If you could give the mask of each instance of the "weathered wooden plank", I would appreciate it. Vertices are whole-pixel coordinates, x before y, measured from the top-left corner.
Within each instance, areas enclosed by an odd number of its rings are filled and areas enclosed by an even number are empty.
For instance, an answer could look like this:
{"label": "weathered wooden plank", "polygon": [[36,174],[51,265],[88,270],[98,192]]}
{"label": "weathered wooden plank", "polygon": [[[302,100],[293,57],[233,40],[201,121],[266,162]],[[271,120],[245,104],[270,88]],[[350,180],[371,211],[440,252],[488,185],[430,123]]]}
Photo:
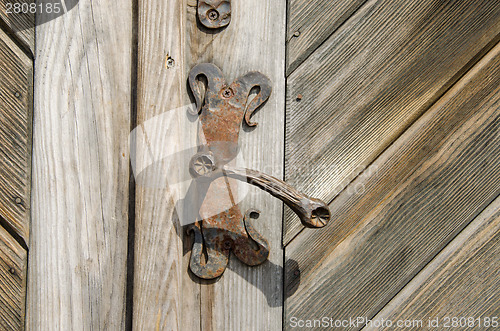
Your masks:
{"label": "weathered wooden plank", "polygon": [[[162,156],[172,153],[177,145],[182,146],[183,138],[186,146],[190,146],[190,134],[195,135],[185,121],[186,111],[182,106],[188,103],[186,84],[188,65],[184,63],[186,45],[185,40],[187,20],[186,1],[182,0],[166,1],[155,1],[141,0],[138,4],[138,33],[137,130],[138,134],[132,142],[136,149],[132,156],[134,165],[136,184],[135,246],[133,312],[133,330],[198,330],[200,326],[200,308],[199,285],[188,277],[188,265],[189,257],[187,243],[183,243],[183,228],[179,223],[175,208],[174,193],[169,188],[169,183],[163,178],[170,173],[181,172],[167,160],[162,164]],[[158,161],[147,167],[150,158]],[[141,143],[144,136],[147,148]]]}
{"label": "weathered wooden plank", "polygon": [[[500,5],[495,1],[402,1],[371,0],[367,3],[294,72],[289,78],[287,92],[286,173],[287,181],[310,195],[331,201],[345,186],[363,170],[437,99],[454,82],[470,67],[484,48],[488,49],[500,32]],[[286,216],[286,243],[303,228],[297,218],[287,211]]]}
{"label": "weathered wooden plank", "polygon": [[26,251],[12,238],[6,230],[0,227],[0,328],[3,330],[24,330],[26,282],[27,256]]}
{"label": "weathered wooden plank", "polygon": [[[212,60],[223,70],[229,82],[252,70],[259,71],[269,77],[273,85],[273,91],[270,99],[254,117],[259,124],[254,130],[244,128],[240,134],[240,142],[241,152],[248,168],[260,170],[278,178],[283,178],[285,94],[285,48],[284,41],[286,37],[286,1],[254,0],[256,1],[236,1],[232,11],[232,24],[212,41]],[[268,240],[271,252],[268,261],[257,267],[250,267],[239,262],[235,257],[231,256],[230,267],[219,282],[202,287],[201,301],[202,305],[203,330],[282,330],[282,301],[283,293],[282,202],[255,187],[248,187],[249,191],[241,206],[242,212],[252,207],[262,211],[259,219],[252,222],[255,228]]]}
{"label": "weathered wooden plank", "polygon": [[373,168],[362,175],[335,199],[331,206],[333,224],[322,230],[302,232],[286,249],[286,256],[297,261],[300,270],[286,270],[287,291],[297,290],[286,302],[286,322],[289,326],[291,317],[314,318],[329,316],[341,319],[359,316],[373,316],[393,296],[438,252],[500,192],[500,184],[497,179],[500,175],[500,111],[500,44],[483,59],[373,163]]}
{"label": "weathered wooden plank", "polygon": [[0,218],[27,243],[29,238],[31,155],[32,107],[32,97],[33,63],[4,32],[0,30],[0,80],[0,139],[1,143],[0,152]]}
{"label": "weathered wooden plank", "polygon": [[338,1],[324,0],[290,0],[288,5],[287,52],[287,76],[292,72],[312,53],[341,25],[357,10],[367,1],[365,0],[342,0]]}
{"label": "weathered wooden plank", "polygon": [[[380,313],[375,316],[372,320],[422,320],[424,326],[428,326],[429,320],[437,321],[442,329],[448,321],[449,327],[457,329],[465,325],[472,329],[486,329],[485,318],[489,318],[490,327],[492,323],[492,317],[498,318],[500,311],[500,279],[499,275],[500,259],[500,198],[498,198],[487,208],[413,279]],[[456,325],[453,317],[457,318],[460,324]],[[367,328],[368,331],[376,328]]]}
{"label": "weathered wooden plank", "polygon": [[[203,62],[211,62],[219,66],[230,81],[251,70],[258,70],[269,76],[273,83],[273,96],[254,118],[260,125],[254,130],[241,130],[240,142],[247,165],[279,177],[283,175],[284,93],[284,79],[285,1],[271,2],[264,0],[235,2],[233,6],[232,21],[228,28],[216,32],[202,31],[196,22],[196,1],[155,1],[139,1],[138,125],[147,143],[149,156],[137,151],[138,168],[151,157],[155,159],[158,153],[181,146],[189,146],[196,137],[196,131],[186,125],[186,108],[181,108],[179,120],[172,120],[168,113],[175,112],[177,108],[191,103],[186,87],[187,74],[194,65]],[[283,254],[281,246],[282,203],[252,187],[242,204],[242,208],[255,207],[262,211],[261,218],[253,224],[271,243],[271,260],[258,267],[248,267],[232,257],[228,268],[220,279],[212,282],[201,282],[187,272],[192,242],[180,224],[175,206],[176,193],[174,188],[175,180],[163,186],[165,173],[183,173],[178,164],[170,164],[165,160],[152,167],[145,169],[137,178],[135,273],[134,286],[134,328],[139,329],[182,329],[197,330],[280,329],[282,321],[282,266]],[[266,147],[273,144],[273,152],[269,153]],[[161,38],[156,37],[160,30]]]}
{"label": "weathered wooden plank", "polygon": [[59,18],[37,27],[35,84],[32,208],[32,234],[29,255],[29,267],[27,328],[34,330],[123,330],[125,326],[125,312],[127,233],[129,198],[128,194],[130,177],[129,168],[128,136],[130,132],[131,105],[132,1],[99,1],[98,5],[88,0],[82,0],[76,8]]}
{"label": "weathered wooden plank", "polygon": [[[11,32],[18,38],[25,48],[33,52],[34,48],[34,37],[35,15],[34,11],[30,11],[26,5],[35,4],[35,0],[0,0],[0,19],[2,23],[6,25]],[[16,4],[21,5],[25,4],[25,8],[16,9]],[[16,12],[16,10],[21,10],[22,12]]]}

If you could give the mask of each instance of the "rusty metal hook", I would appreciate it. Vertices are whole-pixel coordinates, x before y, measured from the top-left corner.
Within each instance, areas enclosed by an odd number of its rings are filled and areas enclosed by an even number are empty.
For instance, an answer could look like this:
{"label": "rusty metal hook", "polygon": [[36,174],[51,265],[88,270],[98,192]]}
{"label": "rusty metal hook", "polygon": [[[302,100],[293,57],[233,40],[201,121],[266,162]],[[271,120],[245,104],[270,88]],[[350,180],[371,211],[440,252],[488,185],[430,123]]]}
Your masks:
{"label": "rusty metal hook", "polygon": [[197,11],[200,22],[206,27],[212,29],[221,28],[228,25],[231,20],[231,0],[198,0],[198,6]]}
{"label": "rusty metal hook", "polygon": [[[250,72],[231,83],[227,84],[221,71],[216,65],[206,63],[195,66],[189,74],[188,82],[195,98],[196,108],[201,124],[201,133],[205,144],[197,154],[192,157],[190,164],[190,173],[194,179],[208,181],[214,192],[228,192],[232,196],[229,180],[236,180],[246,182],[260,188],[283,201],[299,216],[304,226],[312,228],[324,227],[330,219],[330,212],[327,204],[320,200],[308,197],[283,181],[255,170],[235,168],[231,165],[238,153],[238,138],[242,122],[246,122],[250,127],[258,124],[251,121],[252,114],[269,99],[272,91],[272,84],[266,76],[258,72]],[[252,226],[248,221],[252,215],[260,215],[259,211],[251,210],[243,216],[237,203],[232,203],[231,207],[215,214],[211,214],[197,221],[188,230],[195,235],[190,264],[191,271],[200,278],[211,279],[221,276],[227,265],[231,251],[240,260],[249,265],[257,265],[264,262],[269,254],[269,244]],[[210,205],[213,210],[219,210],[213,207],[221,202],[212,195],[207,195],[204,202]],[[248,103],[248,99],[254,87],[258,89],[257,95]],[[201,88],[199,78],[205,76],[206,86],[204,92]]]}

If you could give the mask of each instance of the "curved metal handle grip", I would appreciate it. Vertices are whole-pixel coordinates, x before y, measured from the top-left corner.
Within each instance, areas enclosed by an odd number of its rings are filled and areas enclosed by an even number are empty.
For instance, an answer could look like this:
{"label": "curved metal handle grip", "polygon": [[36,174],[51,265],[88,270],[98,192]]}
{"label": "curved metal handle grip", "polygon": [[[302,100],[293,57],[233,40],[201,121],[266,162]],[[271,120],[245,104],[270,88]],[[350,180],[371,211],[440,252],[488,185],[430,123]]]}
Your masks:
{"label": "curved metal handle grip", "polygon": [[281,200],[295,212],[299,217],[304,226],[312,228],[320,228],[326,226],[331,218],[331,214],[327,204],[319,199],[311,198],[291,186],[285,182],[274,177],[255,170],[232,168],[225,166],[221,171],[227,176],[254,185],[276,197]]}

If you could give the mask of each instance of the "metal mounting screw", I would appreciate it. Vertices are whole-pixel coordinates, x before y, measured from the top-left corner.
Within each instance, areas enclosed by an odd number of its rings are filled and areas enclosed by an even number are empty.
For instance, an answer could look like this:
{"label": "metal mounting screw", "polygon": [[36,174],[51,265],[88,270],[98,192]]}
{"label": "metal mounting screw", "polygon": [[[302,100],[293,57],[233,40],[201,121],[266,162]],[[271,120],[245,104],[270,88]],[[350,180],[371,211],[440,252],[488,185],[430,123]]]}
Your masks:
{"label": "metal mounting screw", "polygon": [[232,245],[231,241],[229,240],[225,240],[227,241],[224,241],[223,245],[225,249],[230,249]]}
{"label": "metal mounting screw", "polygon": [[198,177],[207,175],[214,171],[216,167],[215,162],[213,155],[205,153],[199,153],[192,158],[190,164],[190,169],[193,176]]}
{"label": "metal mounting screw", "polygon": [[207,14],[208,19],[212,21],[214,21],[218,20],[219,16],[220,16],[218,11],[214,9],[211,9]]}
{"label": "metal mounting screw", "polygon": [[22,199],[20,197],[16,197],[15,199],[15,203],[19,205],[23,204],[22,203]]}
{"label": "metal mounting screw", "polygon": [[16,98],[20,98],[21,96],[21,94],[20,93],[16,91],[14,94],[14,95]]}
{"label": "metal mounting screw", "polygon": [[222,96],[227,99],[232,97],[234,95],[233,91],[229,88],[227,88],[222,92]]}
{"label": "metal mounting screw", "polygon": [[10,266],[9,271],[12,275],[15,275],[16,273],[15,269],[12,267],[11,268]]}

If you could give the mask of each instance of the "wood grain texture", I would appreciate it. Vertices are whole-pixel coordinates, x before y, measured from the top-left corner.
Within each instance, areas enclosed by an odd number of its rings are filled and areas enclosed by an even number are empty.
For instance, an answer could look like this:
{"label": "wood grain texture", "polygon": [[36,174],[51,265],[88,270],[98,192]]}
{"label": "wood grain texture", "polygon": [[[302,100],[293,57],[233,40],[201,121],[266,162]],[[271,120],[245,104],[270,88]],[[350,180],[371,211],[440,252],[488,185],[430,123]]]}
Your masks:
{"label": "wood grain texture", "polygon": [[295,294],[286,301],[286,324],[291,317],[314,318],[330,316],[341,319],[358,316],[372,316],[379,310],[461,230],[477,216],[500,192],[499,174],[500,156],[499,150],[500,104],[500,46],[497,45],[466,75],[388,149],[381,155],[373,165],[335,199],[330,207],[332,211],[332,224],[321,230],[305,230],[286,248],[286,257],[297,261],[300,270],[286,269],[287,290],[294,289]]}
{"label": "wood grain texture", "polygon": [[26,285],[27,252],[0,226],[0,328],[3,330],[24,330],[25,303]]}
{"label": "wood grain texture", "polygon": [[0,216],[7,226],[13,230],[23,240],[28,244],[29,236],[30,201],[31,154],[32,134],[33,63],[4,32],[0,30],[0,67],[3,68],[0,73],[0,139],[1,143],[0,152]]}
{"label": "wood grain texture", "polygon": [[131,79],[132,1],[98,1],[82,0],[76,8],[59,18],[37,27],[35,83],[32,213],[32,232],[29,255],[29,267],[27,328],[33,330],[123,330],[125,326],[125,302],[126,274],[129,174],[128,136],[130,131]]}
{"label": "wood grain texture", "polygon": [[[378,156],[475,62],[484,49],[489,49],[500,33],[500,7],[496,1],[400,1],[370,0],[357,12],[290,76],[287,83],[286,140],[286,180],[294,186],[311,196],[330,201]],[[285,244],[303,228],[297,219],[287,210]]]}
{"label": "wood grain texture", "polygon": [[[273,81],[273,94],[265,106],[254,117],[259,124],[255,130],[241,130],[240,142],[246,165],[281,178],[283,174],[284,99],[285,19],[285,1],[270,2],[266,0],[248,1],[233,1],[231,25],[222,31],[210,32],[196,24],[196,1],[139,1],[139,43],[138,124],[145,135],[153,155],[157,152],[177,146],[188,146],[186,140],[196,138],[195,132],[178,122],[166,122],[164,114],[191,103],[186,86],[188,72],[198,63],[210,62],[220,67],[229,82],[251,70],[261,71]],[[135,272],[134,287],[134,329],[191,330],[243,330],[281,329],[282,315],[283,253],[281,247],[282,203],[263,192],[251,187],[241,206],[242,211],[252,207],[262,210],[261,217],[252,224],[270,242],[271,254],[269,261],[258,267],[245,266],[232,256],[228,268],[220,279],[212,282],[201,282],[187,271],[192,243],[178,220],[173,183],[158,188],[149,183],[163,183],[161,174],[182,172],[178,165],[164,161],[160,174],[151,168],[145,170],[137,179]],[[149,157],[137,151],[138,165]],[[176,132],[171,141],[166,141],[168,133]],[[181,119],[187,116],[184,108]]]}
{"label": "wood grain texture", "polygon": [[292,72],[312,53],[341,25],[361,6],[367,1],[365,0],[342,0],[338,1],[324,0],[288,0],[288,7],[287,44],[287,76]]}
{"label": "wood grain texture", "polygon": [[[182,0],[166,1],[155,1],[141,0],[138,4],[138,44],[137,123],[140,134],[133,143],[136,149],[132,156],[135,169],[142,169],[141,164],[147,163],[149,158],[158,159],[157,163],[150,166],[144,165],[144,171],[135,170],[136,186],[135,245],[133,312],[133,330],[198,330],[200,326],[200,310],[199,285],[191,280],[188,275],[188,266],[189,256],[182,239],[183,230],[176,217],[174,194],[167,186],[169,183],[162,179],[170,173],[178,173],[177,165],[171,165],[167,160],[164,165],[161,158],[163,151],[182,145],[184,137],[186,147],[190,138],[190,127],[183,128],[181,120],[186,114],[186,109],[180,108],[178,117],[167,117],[187,103],[186,72],[184,67],[186,23],[186,2]],[[142,135],[147,141],[146,146],[140,144]],[[167,66],[169,57],[172,62]]]}
{"label": "wood grain texture", "polygon": [[35,0],[0,0],[0,19],[3,24],[7,26],[11,33],[13,33],[15,36],[25,48],[33,53],[34,49],[35,31],[34,27],[35,25],[35,14],[28,11],[27,13],[7,13],[8,8],[6,4],[30,4],[35,3]]}
{"label": "wood grain texture", "polygon": [[[499,275],[500,259],[500,197],[493,202],[441,252],[379,313],[375,316],[374,320],[388,319],[393,320],[421,320],[426,323],[437,318],[442,327],[446,321],[444,317],[470,317],[474,319],[481,318],[482,325],[477,320],[472,324],[468,324],[468,329],[486,329],[483,318],[499,317],[500,311],[500,279]],[[366,328],[367,331],[375,328]]]}

